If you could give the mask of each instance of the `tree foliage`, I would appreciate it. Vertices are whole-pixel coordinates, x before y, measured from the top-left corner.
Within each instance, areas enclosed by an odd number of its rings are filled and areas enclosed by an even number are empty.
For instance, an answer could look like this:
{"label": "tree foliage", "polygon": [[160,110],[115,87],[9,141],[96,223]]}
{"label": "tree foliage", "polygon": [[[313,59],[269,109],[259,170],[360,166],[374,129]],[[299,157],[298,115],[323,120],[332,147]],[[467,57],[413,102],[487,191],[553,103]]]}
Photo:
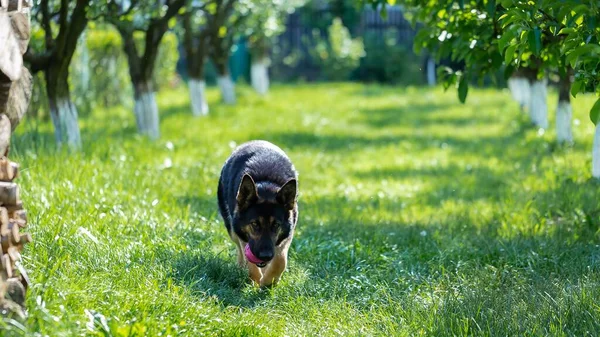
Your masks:
{"label": "tree foliage", "polygon": [[241,2],[240,10],[244,12],[247,17],[242,23],[238,33],[248,37],[248,40],[252,54],[257,57],[263,57],[267,54],[273,39],[284,31],[285,27],[284,21],[288,14],[294,13],[295,9],[305,4],[306,0],[291,0],[287,1],[277,0],[247,0]]}
{"label": "tree foliage", "polygon": [[162,0],[158,1],[142,0],[132,0],[120,2],[110,1],[108,7],[109,13],[105,19],[113,24],[119,32],[123,40],[123,48],[128,59],[131,79],[134,85],[151,82],[154,72],[154,68],[162,39],[170,27],[174,25],[174,18],[185,5],[188,0]]}
{"label": "tree foliage", "polygon": [[[423,26],[416,38],[415,45],[417,49],[426,48],[438,58],[449,57],[454,60],[464,62],[465,68],[459,71],[443,69],[442,78],[446,87],[458,83],[459,98],[463,101],[468,91],[469,81],[464,79],[476,78],[481,79],[484,75],[492,73],[505,66],[505,76],[509,76],[515,69],[526,68],[537,70],[539,77],[549,71],[555,71],[564,76],[572,69],[575,79],[570,91],[573,96],[580,92],[593,91],[600,93],[600,75],[599,71],[600,59],[600,28],[597,21],[600,14],[598,1],[554,0],[528,1],[502,0],[462,0],[430,1],[406,0],[398,2],[404,6],[414,23],[419,23]],[[367,4],[381,9],[384,16],[386,5],[397,3],[389,0],[363,0],[361,4]],[[590,112],[591,121],[597,124],[600,112],[600,102]]]}

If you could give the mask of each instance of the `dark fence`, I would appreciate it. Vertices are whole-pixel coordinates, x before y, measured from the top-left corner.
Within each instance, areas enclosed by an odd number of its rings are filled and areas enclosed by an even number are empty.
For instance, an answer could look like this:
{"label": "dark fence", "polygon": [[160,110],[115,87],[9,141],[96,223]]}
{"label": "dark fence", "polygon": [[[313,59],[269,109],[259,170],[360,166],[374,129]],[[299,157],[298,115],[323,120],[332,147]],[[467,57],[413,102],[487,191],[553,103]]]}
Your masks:
{"label": "dark fence", "polygon": [[[310,50],[316,46],[315,34],[323,38],[327,38],[327,29],[334,16],[329,10],[325,9],[308,14],[300,10],[288,16],[284,33],[279,36],[273,48],[271,69],[273,79],[278,80],[284,80],[302,79],[311,81],[319,79],[319,66],[311,59]],[[358,14],[361,18],[352,24],[344,22],[345,26],[349,29],[353,37],[362,37],[364,42],[374,43],[383,45],[386,38],[390,38],[390,34],[394,35],[396,44],[402,46],[408,51],[412,53],[412,48],[415,35],[415,31],[409,22],[405,19],[401,8],[394,6],[388,8],[387,18],[383,19],[379,13],[368,7]]]}

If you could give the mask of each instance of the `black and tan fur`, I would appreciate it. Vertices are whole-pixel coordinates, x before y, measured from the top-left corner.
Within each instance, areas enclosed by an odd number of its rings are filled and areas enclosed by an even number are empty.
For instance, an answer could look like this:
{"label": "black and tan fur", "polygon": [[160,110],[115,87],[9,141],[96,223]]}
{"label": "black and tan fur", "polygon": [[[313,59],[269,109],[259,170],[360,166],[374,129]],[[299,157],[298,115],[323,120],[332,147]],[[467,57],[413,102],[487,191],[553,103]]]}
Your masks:
{"label": "black and tan fur", "polygon": [[[238,262],[241,267],[247,266],[252,280],[258,285],[267,286],[278,282],[287,265],[287,256],[298,217],[297,194],[297,173],[291,161],[280,148],[266,141],[252,141],[237,147],[225,163],[221,173],[218,189],[219,210],[224,220],[225,226],[238,251]],[[268,263],[262,268],[247,261],[244,254],[244,247],[248,242],[254,255]]]}

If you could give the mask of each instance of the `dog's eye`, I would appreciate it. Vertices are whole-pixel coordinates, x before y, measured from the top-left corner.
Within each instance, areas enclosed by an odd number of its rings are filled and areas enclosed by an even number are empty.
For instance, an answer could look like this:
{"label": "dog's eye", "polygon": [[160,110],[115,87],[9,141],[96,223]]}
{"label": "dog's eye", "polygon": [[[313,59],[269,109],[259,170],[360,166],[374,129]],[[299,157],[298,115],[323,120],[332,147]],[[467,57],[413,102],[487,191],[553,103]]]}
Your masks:
{"label": "dog's eye", "polygon": [[281,223],[277,221],[275,221],[272,223],[272,227],[275,228],[277,228],[281,226]]}
{"label": "dog's eye", "polygon": [[260,228],[258,223],[256,222],[251,222],[250,224],[253,230],[254,230],[258,231]]}

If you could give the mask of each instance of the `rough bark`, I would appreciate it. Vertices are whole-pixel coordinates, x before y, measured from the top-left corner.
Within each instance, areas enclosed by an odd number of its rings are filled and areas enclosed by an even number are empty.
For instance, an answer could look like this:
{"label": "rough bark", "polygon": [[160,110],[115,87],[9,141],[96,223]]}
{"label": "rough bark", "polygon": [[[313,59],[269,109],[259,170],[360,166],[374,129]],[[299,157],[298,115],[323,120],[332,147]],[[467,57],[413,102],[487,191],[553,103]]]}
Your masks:
{"label": "rough bark", "polygon": [[17,177],[18,173],[18,166],[17,164],[6,159],[0,159],[0,181],[9,182],[11,182]]}
{"label": "rough bark", "polygon": [[23,63],[22,55],[20,51],[19,41],[16,34],[13,31],[10,15],[3,14],[5,15],[0,15],[0,46],[3,46],[0,50],[0,72],[4,74],[11,82],[20,79]]}
{"label": "rough bark", "polygon": [[[22,209],[22,205],[18,198],[18,186],[11,181],[18,176],[18,166],[4,158],[0,162],[0,203],[12,208],[13,212],[1,206],[0,210],[0,314],[14,318],[23,319],[27,316],[24,310],[26,289],[30,283],[26,272],[17,262],[21,259],[20,253],[24,245],[32,240],[28,234],[20,234],[19,229],[26,225],[26,212]],[[32,79],[30,73],[21,65],[18,69],[11,68],[7,74],[0,70],[0,155],[7,156],[12,129],[18,124],[27,108],[31,94]],[[17,43],[0,43],[0,59],[6,60],[5,54],[18,57],[16,64],[22,64],[22,55],[26,50],[29,38],[29,12],[28,3],[20,0],[2,0],[0,11],[0,22],[5,22],[10,16],[11,22],[10,27],[0,27],[0,35],[8,36],[12,34]],[[15,66],[15,59],[8,58],[9,62],[2,65],[9,68]],[[18,70],[19,74],[18,78],[11,78],[10,70]]]}
{"label": "rough bark", "polygon": [[2,114],[0,117],[0,156],[4,156],[8,155],[9,150],[10,146],[11,128],[11,124],[9,119],[6,115]]}
{"label": "rough bark", "polygon": [[28,47],[30,36],[30,22],[29,15],[26,13],[18,12],[11,15],[12,25],[13,31],[18,42],[21,54],[25,53]]}
{"label": "rough bark", "polygon": [[6,114],[11,122],[12,130],[14,130],[24,116],[28,108],[32,93],[33,85],[33,77],[25,67],[23,67],[20,78],[16,82],[8,81],[5,77],[0,74],[0,114]]}
{"label": "rough bark", "polygon": [[0,205],[15,205],[19,202],[19,198],[18,185],[14,183],[10,182],[0,182]]}

